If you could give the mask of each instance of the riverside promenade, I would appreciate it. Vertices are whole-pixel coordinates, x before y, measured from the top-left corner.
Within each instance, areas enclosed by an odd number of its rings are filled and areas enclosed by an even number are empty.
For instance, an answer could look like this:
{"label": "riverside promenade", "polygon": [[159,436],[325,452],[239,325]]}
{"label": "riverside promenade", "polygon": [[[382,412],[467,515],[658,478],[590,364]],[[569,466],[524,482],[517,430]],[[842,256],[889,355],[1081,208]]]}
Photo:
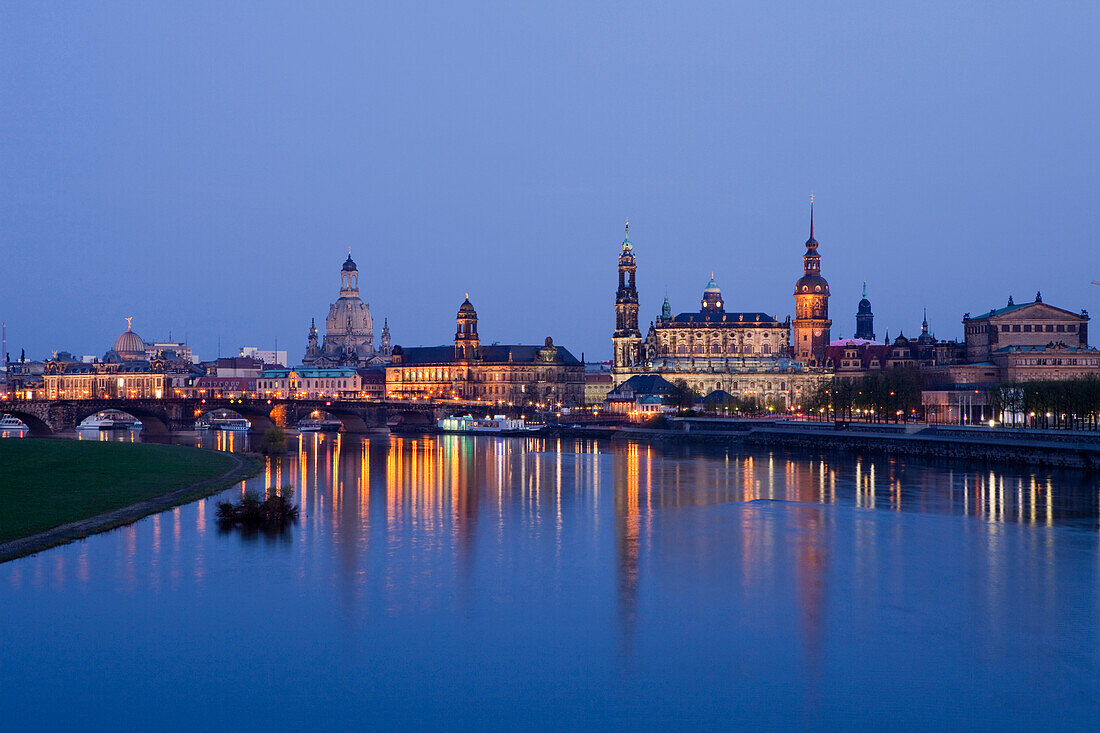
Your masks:
{"label": "riverside promenade", "polygon": [[643,440],[723,443],[797,450],[881,453],[934,458],[966,459],[994,463],[1015,463],[1100,470],[1100,431],[1046,430],[1002,427],[929,425],[922,423],[836,423],[767,419],[669,418],[667,427],[660,429],[627,426],[591,428],[581,427],[561,428],[562,435],[621,438]]}

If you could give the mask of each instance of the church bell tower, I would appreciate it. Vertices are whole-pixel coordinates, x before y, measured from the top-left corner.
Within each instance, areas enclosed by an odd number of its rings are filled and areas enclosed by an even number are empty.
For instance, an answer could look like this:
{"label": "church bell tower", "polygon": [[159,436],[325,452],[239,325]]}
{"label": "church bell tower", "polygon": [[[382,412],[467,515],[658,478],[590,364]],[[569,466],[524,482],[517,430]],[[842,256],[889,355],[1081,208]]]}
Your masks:
{"label": "church bell tower", "polygon": [[613,336],[613,373],[624,375],[623,379],[641,368],[641,336],[638,326],[639,303],[635,280],[636,262],[629,236],[629,221],[626,226],[626,235],[621,245],[621,251],[618,262],[618,287],[616,295],[616,326]]}
{"label": "church bell tower", "polygon": [[797,281],[794,295],[796,308],[795,319],[792,324],[793,338],[792,352],[795,359],[811,366],[822,366],[825,361],[825,352],[830,340],[831,321],[828,316],[829,285],[820,273],[820,256],[817,251],[819,245],[814,236],[813,202],[811,198],[810,236],[806,243],[806,251],[804,255],[804,276]]}

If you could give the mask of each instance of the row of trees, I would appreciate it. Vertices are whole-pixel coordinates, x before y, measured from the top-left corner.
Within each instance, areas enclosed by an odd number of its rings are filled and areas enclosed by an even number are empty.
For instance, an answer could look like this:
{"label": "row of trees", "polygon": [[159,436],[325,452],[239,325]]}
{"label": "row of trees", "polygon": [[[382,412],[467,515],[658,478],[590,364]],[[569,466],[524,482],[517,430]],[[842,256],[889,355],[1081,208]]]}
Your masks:
{"label": "row of trees", "polygon": [[836,377],[822,382],[804,403],[804,411],[811,414],[820,414],[828,419],[845,420],[860,417],[874,422],[905,421],[914,418],[921,407],[921,384],[918,372],[910,367],[896,367],[860,377]]}
{"label": "row of trees", "polygon": [[[802,411],[831,420],[865,419],[874,422],[903,422],[922,416],[921,379],[916,369],[909,367],[896,367],[860,377],[834,377],[820,383],[804,402]],[[991,416],[1008,424],[1041,428],[1100,429],[1100,376],[1090,375],[1085,377],[1058,381],[1033,381],[998,385],[990,388],[988,395]],[[781,403],[765,404],[754,397],[731,396],[726,402],[707,406],[721,413],[753,413],[771,409],[778,413],[786,409]],[[674,390],[666,399],[666,403],[683,410],[693,409],[699,396],[682,378],[673,382]]]}
{"label": "row of trees", "polygon": [[[705,411],[712,411],[722,414],[754,414],[766,411],[783,412],[787,409],[782,401],[774,398],[763,400],[755,396],[730,394],[725,400],[710,399],[705,405]],[[701,396],[698,392],[691,388],[683,378],[673,380],[673,391],[665,397],[665,403],[682,411],[693,410],[696,406]]]}
{"label": "row of trees", "polygon": [[1100,413],[1100,377],[1089,375],[1084,377],[1058,381],[1034,381],[1000,385],[990,391],[990,402],[994,415],[1005,415],[1005,423],[1044,428],[1056,428],[1096,430]]}

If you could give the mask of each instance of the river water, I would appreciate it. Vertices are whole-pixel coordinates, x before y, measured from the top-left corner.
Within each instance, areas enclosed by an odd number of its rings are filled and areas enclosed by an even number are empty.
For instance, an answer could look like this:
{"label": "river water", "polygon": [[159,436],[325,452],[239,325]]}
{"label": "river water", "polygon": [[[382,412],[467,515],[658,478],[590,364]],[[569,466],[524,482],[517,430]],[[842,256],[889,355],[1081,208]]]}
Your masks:
{"label": "river water", "polygon": [[[312,434],[293,439],[290,455],[268,461],[262,474],[217,496],[153,516],[123,528],[0,566],[0,709],[6,730],[260,728],[566,728],[726,729],[743,725],[881,730],[897,728],[1094,729],[1100,708],[1100,508],[1097,477],[1081,473],[738,450],[706,446],[652,446],[627,442],[473,437],[358,437]],[[293,486],[303,510],[299,523],[277,537],[220,531],[213,517],[217,501],[269,486]],[[244,449],[244,435],[218,434],[192,439],[229,450]]]}

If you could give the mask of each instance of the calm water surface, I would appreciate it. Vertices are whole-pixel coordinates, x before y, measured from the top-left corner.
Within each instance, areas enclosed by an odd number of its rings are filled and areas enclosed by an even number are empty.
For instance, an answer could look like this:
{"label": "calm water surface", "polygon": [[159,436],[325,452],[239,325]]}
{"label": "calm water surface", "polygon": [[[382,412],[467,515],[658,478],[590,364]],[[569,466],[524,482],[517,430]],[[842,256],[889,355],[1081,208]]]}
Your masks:
{"label": "calm water surface", "polygon": [[[304,435],[289,456],[268,462],[262,474],[225,493],[68,546],[0,565],[0,707],[6,730],[120,727],[149,729],[383,727],[731,728],[740,725],[876,729],[930,727],[1094,729],[1100,709],[1100,509],[1096,477],[1085,474],[739,451],[713,447],[654,447],[624,442],[453,437],[352,437]],[[254,487],[293,485],[304,511],[300,523],[278,537],[221,532],[214,520],[215,503]],[[235,451],[243,448],[244,435],[218,434],[194,439]]]}

